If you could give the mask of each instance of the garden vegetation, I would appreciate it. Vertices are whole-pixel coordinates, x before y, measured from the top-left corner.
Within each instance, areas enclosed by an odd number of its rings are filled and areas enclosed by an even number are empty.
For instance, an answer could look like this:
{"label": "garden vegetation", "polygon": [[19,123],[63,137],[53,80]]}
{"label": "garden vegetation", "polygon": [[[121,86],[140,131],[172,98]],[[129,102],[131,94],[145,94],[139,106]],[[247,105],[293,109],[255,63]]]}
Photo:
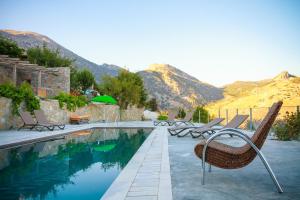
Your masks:
{"label": "garden vegetation", "polygon": [[193,114],[193,122],[199,122],[199,114],[200,116],[200,122],[203,123],[208,123],[209,119],[209,112],[202,106],[198,106],[195,110]]}
{"label": "garden vegetation", "polygon": [[8,55],[9,57],[22,58],[24,51],[24,49],[20,48],[16,43],[16,42],[10,40],[0,36],[0,54],[4,55]]}
{"label": "garden vegetation", "polygon": [[280,120],[275,123],[274,128],[275,136],[280,140],[285,140],[283,141],[290,140],[295,140],[299,139],[300,133],[300,112],[292,113],[287,112],[287,113],[283,120]]}
{"label": "garden vegetation", "polygon": [[22,102],[24,102],[24,103],[26,110],[32,113],[34,110],[38,110],[40,107],[40,103],[38,98],[36,98],[30,84],[29,84],[25,82],[18,87],[17,87],[10,83],[8,83],[0,85],[0,97],[4,97],[8,98],[12,100],[12,110],[13,114],[18,114],[19,109]]}
{"label": "garden vegetation", "polygon": [[66,58],[61,57],[58,49],[55,51],[50,50],[45,44],[41,47],[37,47],[31,48],[27,50],[27,58],[29,62],[33,64],[37,64],[41,66],[50,67],[48,68],[55,67],[72,67],[73,60]]}
{"label": "garden vegetation", "polygon": [[147,96],[144,86],[143,81],[139,75],[135,73],[130,72],[126,70],[121,70],[118,76],[117,77],[107,76],[104,77],[102,82],[99,86],[100,90],[100,93],[114,97],[117,101],[121,109],[127,109],[128,106],[137,105],[138,107],[142,107],[145,106],[146,102]]}
{"label": "garden vegetation", "polygon": [[68,109],[67,110],[71,111],[75,111],[77,108],[85,106],[88,102],[86,97],[81,95],[82,96],[75,96],[62,92],[57,96],[53,98],[59,101],[59,105],[62,110],[64,107]]}

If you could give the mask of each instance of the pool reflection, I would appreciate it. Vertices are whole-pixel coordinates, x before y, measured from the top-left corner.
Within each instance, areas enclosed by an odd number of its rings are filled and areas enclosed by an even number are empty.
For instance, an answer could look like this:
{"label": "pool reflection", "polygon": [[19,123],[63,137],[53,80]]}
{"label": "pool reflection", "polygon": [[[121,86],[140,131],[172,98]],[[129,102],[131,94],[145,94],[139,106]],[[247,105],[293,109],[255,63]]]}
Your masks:
{"label": "pool reflection", "polygon": [[0,151],[0,191],[1,199],[81,199],[99,199],[124,167],[147,137],[151,130],[143,129],[95,129],[91,130],[78,132],[68,135],[64,138],[58,138],[51,141],[24,146],[13,149]]}

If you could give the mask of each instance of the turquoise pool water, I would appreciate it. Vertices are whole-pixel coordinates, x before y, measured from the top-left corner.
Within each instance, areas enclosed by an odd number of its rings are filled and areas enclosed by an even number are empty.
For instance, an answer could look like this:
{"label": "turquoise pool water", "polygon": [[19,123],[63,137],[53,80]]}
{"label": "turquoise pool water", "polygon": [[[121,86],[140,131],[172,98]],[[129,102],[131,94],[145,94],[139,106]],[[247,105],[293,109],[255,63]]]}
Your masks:
{"label": "turquoise pool water", "polygon": [[0,199],[70,199],[74,200],[79,199],[95,199],[99,200],[144,141],[151,131],[150,129],[94,129],[90,130],[77,132],[67,135],[63,138],[56,138],[50,141],[33,144],[6,150],[0,150]]}

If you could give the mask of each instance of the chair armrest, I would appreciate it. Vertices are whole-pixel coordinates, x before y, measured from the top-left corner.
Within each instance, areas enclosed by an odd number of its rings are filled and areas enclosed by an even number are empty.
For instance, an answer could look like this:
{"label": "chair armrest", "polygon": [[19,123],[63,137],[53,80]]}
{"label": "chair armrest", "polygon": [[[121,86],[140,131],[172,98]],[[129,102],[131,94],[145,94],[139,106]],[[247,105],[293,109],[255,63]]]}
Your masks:
{"label": "chair armrest", "polygon": [[216,133],[210,137],[205,141],[205,144],[203,148],[203,158],[205,158],[206,150],[210,142],[211,142],[216,138],[222,135],[224,135],[228,134],[236,136],[240,138],[250,145],[257,153],[260,152],[260,151],[253,142],[252,142],[250,137],[245,134],[241,132],[231,132],[227,131],[229,132],[222,131],[224,132],[220,132]]}

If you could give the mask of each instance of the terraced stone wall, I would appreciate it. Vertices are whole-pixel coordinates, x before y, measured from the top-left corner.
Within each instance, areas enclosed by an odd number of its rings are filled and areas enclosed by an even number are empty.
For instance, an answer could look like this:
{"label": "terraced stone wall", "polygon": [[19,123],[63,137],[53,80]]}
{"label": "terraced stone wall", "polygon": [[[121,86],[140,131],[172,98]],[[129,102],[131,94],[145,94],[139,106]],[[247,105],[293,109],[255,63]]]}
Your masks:
{"label": "terraced stone wall", "polygon": [[[72,114],[85,115],[90,115],[90,123],[96,122],[100,122],[107,121],[105,122],[126,121],[138,121],[142,120],[143,113],[144,109],[140,108],[131,107],[126,110],[120,110],[119,106],[115,105],[94,104],[90,104],[86,106],[79,108],[75,112],[71,112],[66,109],[65,108],[61,109],[57,100],[40,100],[41,108],[45,113],[49,121],[62,123],[69,124],[69,119]],[[22,125],[22,121],[19,116],[13,116],[11,110],[11,100],[6,98],[0,97],[0,129],[7,129],[19,127]]]}

